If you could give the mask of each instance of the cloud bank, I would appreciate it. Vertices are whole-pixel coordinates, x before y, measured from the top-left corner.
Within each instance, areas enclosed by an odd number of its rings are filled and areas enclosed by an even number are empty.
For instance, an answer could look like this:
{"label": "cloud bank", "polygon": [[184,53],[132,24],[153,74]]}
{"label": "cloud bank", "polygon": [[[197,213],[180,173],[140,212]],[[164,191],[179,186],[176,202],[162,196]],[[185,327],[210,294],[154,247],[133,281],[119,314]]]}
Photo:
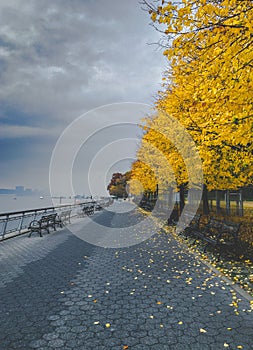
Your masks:
{"label": "cloud bank", "polygon": [[86,0],[31,1],[11,0],[0,4],[0,101],[1,105],[0,116],[0,154],[4,168],[0,175],[0,187],[22,184],[28,187],[46,187],[48,180],[48,169],[52,150],[57,139],[68,124],[82,114],[101,105],[128,101],[146,103],[152,103],[155,94],[160,87],[161,75],[165,64],[161,52],[148,43],[158,42],[159,34],[150,27],[148,14],[142,10],[138,1],[110,0],[106,1],[98,0],[94,1]]}

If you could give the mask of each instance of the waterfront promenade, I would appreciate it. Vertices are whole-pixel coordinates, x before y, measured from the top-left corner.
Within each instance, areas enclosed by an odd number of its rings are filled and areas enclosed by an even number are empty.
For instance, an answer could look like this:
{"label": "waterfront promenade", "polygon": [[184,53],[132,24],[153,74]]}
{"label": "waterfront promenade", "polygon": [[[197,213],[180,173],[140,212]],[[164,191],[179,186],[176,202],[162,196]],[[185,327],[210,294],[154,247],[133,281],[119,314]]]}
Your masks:
{"label": "waterfront promenade", "polygon": [[[75,236],[67,227],[40,238],[35,234],[29,239],[27,234],[0,243],[0,296],[1,300],[0,315],[1,321],[0,350],[58,349],[71,350],[77,349],[120,350],[173,349],[212,350],[227,349],[253,349],[253,311],[251,312],[249,300],[240,295],[225,281],[219,277],[171,235],[161,232],[155,225],[151,226],[152,236],[148,230],[145,219],[141,230],[141,214],[133,211],[122,214],[104,211],[95,214],[93,218],[100,225],[93,223],[89,218],[77,219],[72,225],[79,233]],[[137,236],[138,245],[115,248],[109,248],[110,239],[114,237],[118,230],[120,236],[124,232]],[[82,239],[82,232],[89,242],[97,235],[100,246],[93,245]],[[106,209],[112,210],[119,206],[129,205],[129,203],[120,203]],[[143,241],[141,240],[146,235],[151,237]]]}

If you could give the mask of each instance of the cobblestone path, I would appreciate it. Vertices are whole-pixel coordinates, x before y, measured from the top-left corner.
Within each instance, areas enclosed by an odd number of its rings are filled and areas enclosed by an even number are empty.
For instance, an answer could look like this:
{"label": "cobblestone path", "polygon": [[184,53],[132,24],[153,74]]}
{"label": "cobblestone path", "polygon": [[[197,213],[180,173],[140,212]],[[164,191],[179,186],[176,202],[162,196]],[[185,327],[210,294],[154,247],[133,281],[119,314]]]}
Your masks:
{"label": "cobblestone path", "polygon": [[[26,235],[0,243],[0,277],[1,319],[0,350],[59,349],[69,350],[76,349],[120,350],[171,349],[202,349],[253,349],[253,311],[251,314],[249,302],[235,292],[229,285],[210,270],[171,235],[155,232],[153,236],[142,243],[125,248],[106,248],[94,246],[78,238],[66,229],[39,238],[34,235],[29,239]],[[104,219],[107,228],[119,221],[119,215],[104,212],[97,214],[101,223]],[[120,215],[120,221],[127,223],[130,219],[127,214]],[[92,230],[92,223],[88,223],[83,229]]]}

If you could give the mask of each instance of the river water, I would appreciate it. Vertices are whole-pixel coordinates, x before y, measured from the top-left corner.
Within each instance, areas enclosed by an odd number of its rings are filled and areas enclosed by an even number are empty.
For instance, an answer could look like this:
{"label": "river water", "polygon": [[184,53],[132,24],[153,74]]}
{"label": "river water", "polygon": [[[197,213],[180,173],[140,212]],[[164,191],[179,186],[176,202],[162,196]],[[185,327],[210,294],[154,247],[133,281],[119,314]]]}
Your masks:
{"label": "river water", "polygon": [[56,199],[52,200],[51,196],[46,196],[41,199],[39,196],[25,196],[5,195],[0,195],[0,214],[8,212],[22,211],[25,210],[41,208],[63,204],[74,204],[74,199],[67,199],[69,198],[64,199],[62,198],[60,204],[60,199]]}

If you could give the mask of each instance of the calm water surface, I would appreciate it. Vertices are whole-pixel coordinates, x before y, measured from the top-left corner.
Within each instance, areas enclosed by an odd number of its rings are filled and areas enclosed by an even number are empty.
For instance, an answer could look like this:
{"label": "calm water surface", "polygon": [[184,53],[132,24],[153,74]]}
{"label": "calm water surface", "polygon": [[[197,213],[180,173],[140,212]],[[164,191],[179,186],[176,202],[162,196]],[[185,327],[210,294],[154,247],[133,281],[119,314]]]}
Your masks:
{"label": "calm water surface", "polygon": [[[39,196],[24,196],[4,195],[0,195],[0,214],[8,212],[17,211],[27,210],[31,209],[42,208],[55,205],[59,205],[61,200],[57,199],[54,199],[54,204],[50,196],[46,197],[46,196],[42,198],[41,200]],[[61,204],[74,204],[74,199],[62,199]]]}

